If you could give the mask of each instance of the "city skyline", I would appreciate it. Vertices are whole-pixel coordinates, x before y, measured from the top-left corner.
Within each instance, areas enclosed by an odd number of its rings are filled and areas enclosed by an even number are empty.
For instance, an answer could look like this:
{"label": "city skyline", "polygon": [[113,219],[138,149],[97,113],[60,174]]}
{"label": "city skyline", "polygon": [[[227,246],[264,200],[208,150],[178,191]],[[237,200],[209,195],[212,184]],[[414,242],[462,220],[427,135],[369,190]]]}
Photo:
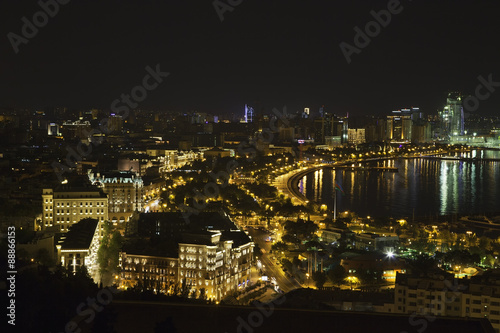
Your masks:
{"label": "city skyline", "polygon": [[3,318],[11,328],[26,332],[305,332],[314,331],[365,332],[500,332],[500,76],[499,45],[493,37],[500,27],[498,0],[281,1],[217,0],[200,1],[38,0],[0,2],[0,158],[0,234],[2,285],[7,294]]}
{"label": "city skyline", "polygon": [[[146,109],[207,112],[213,114],[238,113],[245,103],[254,106],[257,111],[285,105],[292,111],[310,107],[312,111],[323,105],[333,113],[357,115],[380,115],[402,106],[419,106],[427,115],[443,109],[448,91],[460,91],[465,95],[474,95],[479,76],[486,78],[490,75],[495,83],[499,67],[495,51],[499,48],[491,40],[491,32],[498,30],[498,23],[494,19],[496,4],[484,1],[471,5],[465,1],[447,1],[438,3],[401,1],[389,20],[381,14],[392,1],[373,4],[363,1],[350,4],[303,4],[297,1],[268,4],[243,2],[219,14],[212,3],[140,5],[132,2],[123,7],[116,3],[98,4],[94,2],[60,4],[58,10],[34,36],[16,44],[12,33],[22,38],[23,16],[32,23],[34,15],[43,9],[37,4],[1,4],[9,15],[2,20],[1,26],[5,36],[0,47],[5,56],[0,65],[4,78],[1,88],[2,107],[29,108],[59,107],[107,109],[120,94],[126,93],[141,79],[145,68],[159,64],[162,71],[170,73],[159,89],[151,92],[138,107]],[[500,98],[493,92],[476,110],[482,115],[493,115],[498,109]],[[384,24],[376,26],[368,45],[356,44],[357,31],[365,31],[366,25],[378,18]],[[346,55],[346,50],[358,49]]]}

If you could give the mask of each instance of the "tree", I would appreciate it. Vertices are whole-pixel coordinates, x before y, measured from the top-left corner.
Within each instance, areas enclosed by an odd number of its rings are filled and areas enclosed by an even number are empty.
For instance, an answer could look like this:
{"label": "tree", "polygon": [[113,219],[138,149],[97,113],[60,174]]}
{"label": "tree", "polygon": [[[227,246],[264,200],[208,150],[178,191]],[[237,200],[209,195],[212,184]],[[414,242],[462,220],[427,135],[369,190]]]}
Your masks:
{"label": "tree", "polygon": [[206,300],[207,298],[206,290],[205,288],[201,288],[199,291],[198,299],[202,300]]}
{"label": "tree", "polygon": [[190,290],[189,286],[187,284],[187,280],[185,277],[182,281],[180,292],[181,293],[181,297],[186,298],[188,297]]}
{"label": "tree", "polygon": [[284,242],[280,241],[272,245],[271,249],[276,252],[286,251],[288,248],[288,247]]}
{"label": "tree", "polygon": [[324,272],[320,271],[315,271],[317,272],[313,272],[312,277],[315,282],[316,287],[318,288],[322,288],[325,283],[327,279],[326,275]]}
{"label": "tree", "polygon": [[328,276],[333,283],[338,285],[340,288],[340,286],[347,276],[347,273],[345,269],[339,264],[334,267],[328,271]]}
{"label": "tree", "polygon": [[[417,256],[413,261],[412,259],[411,264],[415,269],[416,270],[420,272],[426,272],[433,269],[437,266],[437,263],[435,259],[424,254]],[[445,254],[445,258],[447,255],[449,254]]]}
{"label": "tree", "polygon": [[112,224],[108,221],[104,223],[104,231],[100,246],[97,253],[97,259],[101,281],[106,287],[112,284],[114,274],[118,273],[119,258],[119,254],[122,244],[122,235],[117,231],[112,232]]}
{"label": "tree", "polygon": [[55,265],[55,261],[53,257],[49,254],[49,252],[46,248],[42,248],[38,250],[35,257],[36,262],[37,262],[42,265],[49,266],[51,266]]}
{"label": "tree", "polygon": [[285,269],[286,270],[290,272],[294,271],[293,270],[293,266],[292,261],[291,263],[288,259],[284,259],[283,258],[282,263]]}
{"label": "tree", "polygon": [[302,262],[296,255],[293,259],[292,264],[296,267],[300,267],[302,263]]}
{"label": "tree", "polygon": [[254,256],[257,257],[261,255],[262,255],[262,250],[258,244],[256,242],[253,249]]}
{"label": "tree", "polygon": [[479,239],[479,242],[478,247],[486,251],[491,250],[492,246],[491,247],[492,240],[488,238],[483,236]]}
{"label": "tree", "polygon": [[285,222],[285,232],[296,237],[300,239],[310,239],[318,229],[318,227],[313,221],[309,220],[306,221],[298,218],[297,222],[289,221]]}
{"label": "tree", "polygon": [[282,236],[282,241],[286,243],[290,243],[292,244],[299,245],[301,242],[298,238],[290,234],[284,234],[286,235]]}
{"label": "tree", "polygon": [[175,283],[173,287],[173,295],[178,296],[180,294],[181,290],[181,285],[180,287],[179,283]]}
{"label": "tree", "polygon": [[305,244],[307,249],[310,250],[316,250],[325,248],[321,245],[321,243],[315,240],[311,240],[313,241],[309,241]]}
{"label": "tree", "polygon": [[484,257],[483,264],[492,267],[494,267],[495,262],[495,258],[490,254],[488,254]]}
{"label": "tree", "polygon": [[450,264],[454,266],[461,266],[463,267],[472,266],[480,263],[481,257],[476,253],[474,254],[466,250],[455,250],[445,254],[445,261]]}
{"label": "tree", "polygon": [[381,271],[377,270],[360,270],[357,272],[357,276],[362,283],[367,285],[371,285],[380,283],[381,282],[381,278],[382,276]]}
{"label": "tree", "polygon": [[348,218],[338,218],[333,222],[333,226],[336,228],[343,229],[347,229],[347,223],[350,223],[350,219]]}

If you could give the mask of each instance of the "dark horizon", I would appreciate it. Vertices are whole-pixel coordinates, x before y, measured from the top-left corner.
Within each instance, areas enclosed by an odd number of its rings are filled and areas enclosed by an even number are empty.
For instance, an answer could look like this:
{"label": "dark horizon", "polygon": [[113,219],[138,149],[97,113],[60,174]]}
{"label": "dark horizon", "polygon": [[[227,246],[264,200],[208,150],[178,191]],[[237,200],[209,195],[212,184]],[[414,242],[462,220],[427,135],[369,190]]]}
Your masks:
{"label": "dark horizon", "polygon": [[[401,0],[398,14],[393,14],[389,23],[357,54],[353,53],[349,64],[338,45],[342,42],[354,45],[355,27],[363,28],[374,18],[370,11],[386,10],[390,1],[371,2],[363,1],[335,4],[321,2],[307,3],[295,1],[264,3],[243,1],[231,11],[225,11],[222,23],[211,1],[183,3],[125,2],[113,1],[103,4],[95,1],[73,2],[59,6],[59,11],[25,44],[19,44],[19,53],[15,53],[7,35],[12,32],[21,36],[23,16],[32,22],[34,14],[42,9],[37,2],[27,3],[9,2],[0,4],[3,15],[0,25],[4,37],[0,46],[3,56],[0,66],[3,78],[0,88],[0,106],[19,108],[67,107],[71,109],[110,109],[111,102],[141,83],[147,66],[153,67],[157,64],[170,75],[140,103],[139,108],[188,112],[194,111],[221,114],[241,113],[245,104],[253,105],[257,110],[287,107],[290,113],[308,107],[315,110],[323,104],[331,113],[357,115],[385,115],[396,109],[417,106],[426,114],[434,114],[445,105],[447,92],[457,90],[474,96],[479,76],[487,77],[491,74],[494,82],[500,82],[498,55],[500,48],[490,36],[500,28],[500,23],[495,17],[500,5],[491,1],[470,2],[449,0],[438,2]],[[480,103],[477,113],[483,115],[495,115],[500,103],[500,93],[492,92],[491,96]]]}

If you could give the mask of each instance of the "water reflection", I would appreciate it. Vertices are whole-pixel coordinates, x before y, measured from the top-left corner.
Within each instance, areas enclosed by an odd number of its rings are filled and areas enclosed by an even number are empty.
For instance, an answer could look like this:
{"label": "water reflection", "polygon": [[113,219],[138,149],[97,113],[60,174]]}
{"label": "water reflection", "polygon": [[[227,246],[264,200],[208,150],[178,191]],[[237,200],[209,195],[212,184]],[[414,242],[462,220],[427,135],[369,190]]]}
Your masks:
{"label": "water reflection", "polygon": [[[337,196],[338,211],[352,210],[360,215],[406,217],[412,216],[414,209],[417,216],[429,216],[455,214],[479,214],[499,211],[500,193],[500,162],[478,161],[480,162],[419,159],[399,159],[379,162],[372,166],[396,166],[400,172],[378,171],[354,171],[346,169],[316,171],[303,178],[299,185],[301,192],[310,200],[315,200],[327,205],[333,210],[333,200],[334,178],[343,188],[346,194]],[[475,154],[469,152],[467,157],[480,156],[482,153],[485,158],[500,158],[500,151],[479,151]]]}

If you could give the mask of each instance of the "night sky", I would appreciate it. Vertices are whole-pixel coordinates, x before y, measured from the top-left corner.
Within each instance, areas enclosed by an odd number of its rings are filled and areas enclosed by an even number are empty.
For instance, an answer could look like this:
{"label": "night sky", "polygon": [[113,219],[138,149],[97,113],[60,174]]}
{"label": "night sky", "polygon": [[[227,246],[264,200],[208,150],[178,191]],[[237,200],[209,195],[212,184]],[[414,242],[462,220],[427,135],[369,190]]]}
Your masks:
{"label": "night sky", "polygon": [[[196,111],[220,114],[242,112],[245,102],[264,110],[285,105],[292,111],[308,107],[316,109],[323,104],[329,112],[358,115],[370,114],[381,115],[402,107],[419,106],[425,113],[433,114],[444,105],[448,90],[458,90],[473,94],[478,83],[477,76],[493,74],[493,81],[500,81],[499,1],[465,1],[449,0],[417,1],[401,0],[402,12],[392,15],[391,21],[360,53],[352,55],[352,62],[348,64],[339,46],[341,42],[353,43],[355,25],[364,30],[365,24],[374,19],[369,11],[386,9],[389,1],[270,1],[244,0],[230,12],[225,12],[222,23],[211,1],[73,1],[61,6],[58,13],[26,44],[20,44],[16,55],[7,36],[10,31],[21,36],[23,15],[31,21],[34,14],[41,9],[36,1],[1,1],[0,6],[0,72],[0,107],[20,107],[37,108],[64,106],[71,108],[109,108],[112,101],[141,83],[147,65],[153,67],[159,63],[162,71],[170,72],[170,76],[140,104],[141,108],[177,111]],[[496,115],[500,109],[500,87],[490,98],[480,104],[479,114]]]}

